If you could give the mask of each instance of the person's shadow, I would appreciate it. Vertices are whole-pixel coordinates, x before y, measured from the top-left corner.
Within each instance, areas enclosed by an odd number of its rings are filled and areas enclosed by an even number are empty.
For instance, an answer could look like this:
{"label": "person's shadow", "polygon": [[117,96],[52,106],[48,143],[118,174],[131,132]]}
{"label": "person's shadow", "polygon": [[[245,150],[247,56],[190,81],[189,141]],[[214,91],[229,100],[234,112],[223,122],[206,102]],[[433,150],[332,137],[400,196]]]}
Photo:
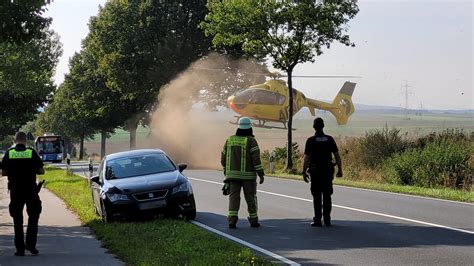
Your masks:
{"label": "person's shadow", "polygon": [[[207,212],[198,212],[197,217],[198,221],[256,245],[277,253],[291,253],[291,251],[308,250],[339,250],[362,249],[381,249],[443,246],[474,247],[474,236],[469,234],[447,229],[406,223],[398,223],[375,221],[340,220],[333,220],[331,227],[310,227],[311,219],[261,219],[261,227],[257,229],[249,228],[249,222],[245,219],[241,218],[237,224],[237,229],[228,229],[226,216]],[[298,259],[301,264],[305,262]]]}

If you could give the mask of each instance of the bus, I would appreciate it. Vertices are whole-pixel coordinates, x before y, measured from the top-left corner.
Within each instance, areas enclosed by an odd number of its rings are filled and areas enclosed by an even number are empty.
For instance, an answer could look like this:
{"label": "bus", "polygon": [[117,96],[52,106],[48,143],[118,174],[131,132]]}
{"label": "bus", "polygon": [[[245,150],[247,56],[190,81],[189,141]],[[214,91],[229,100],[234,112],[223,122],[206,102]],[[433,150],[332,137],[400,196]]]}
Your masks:
{"label": "bus", "polygon": [[54,135],[52,136],[41,136],[36,138],[35,142],[35,146],[37,151],[43,162],[50,162],[57,163],[62,161],[64,157],[64,142],[61,136]]}

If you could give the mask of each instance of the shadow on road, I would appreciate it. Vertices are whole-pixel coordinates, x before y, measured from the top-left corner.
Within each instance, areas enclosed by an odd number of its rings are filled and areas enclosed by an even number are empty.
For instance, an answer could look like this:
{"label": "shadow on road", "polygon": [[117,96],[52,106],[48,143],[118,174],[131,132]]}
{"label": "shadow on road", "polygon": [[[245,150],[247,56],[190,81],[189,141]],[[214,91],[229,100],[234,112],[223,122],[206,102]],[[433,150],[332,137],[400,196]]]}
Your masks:
{"label": "shadow on road", "polygon": [[309,225],[311,219],[261,219],[262,226],[258,229],[250,228],[248,222],[244,219],[239,220],[237,230],[232,230],[227,228],[226,216],[212,213],[199,212],[197,220],[217,229],[276,252],[280,251],[303,250],[332,250],[378,248],[399,248],[425,246],[474,246],[474,236],[464,233],[436,227],[421,226],[410,224],[369,221],[339,220],[333,220],[333,226],[317,228]]}

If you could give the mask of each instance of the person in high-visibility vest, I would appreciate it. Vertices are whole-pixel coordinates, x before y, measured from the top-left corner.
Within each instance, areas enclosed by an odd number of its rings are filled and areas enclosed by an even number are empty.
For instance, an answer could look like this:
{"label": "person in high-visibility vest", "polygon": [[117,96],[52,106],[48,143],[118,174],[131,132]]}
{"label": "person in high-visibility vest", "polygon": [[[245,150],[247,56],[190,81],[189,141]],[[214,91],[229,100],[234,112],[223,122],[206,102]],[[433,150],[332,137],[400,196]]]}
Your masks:
{"label": "person in high-visibility vest", "polygon": [[[18,132],[15,136],[15,146],[7,151],[2,160],[2,175],[8,177],[8,187],[11,199],[9,207],[9,211],[14,223],[15,243],[16,250],[15,256],[25,256],[25,249],[29,251],[34,255],[39,253],[36,248],[38,225],[39,217],[42,209],[41,202],[38,194],[42,184],[36,184],[36,174],[44,174],[43,164],[38,154],[31,148],[26,147],[26,134],[23,132]],[[26,235],[26,243],[24,238],[23,223],[23,211],[25,204],[27,205],[28,225]]]}
{"label": "person in high-visibility vest", "polygon": [[221,163],[224,170],[225,182],[229,187],[229,195],[228,224],[229,228],[235,228],[238,220],[238,213],[240,206],[240,194],[242,187],[244,192],[244,196],[247,203],[249,216],[248,217],[251,227],[259,227],[257,196],[257,186],[256,179],[258,174],[260,183],[263,184],[264,180],[264,172],[260,157],[260,152],[258,144],[253,134],[251,119],[245,117],[241,117],[238,122],[238,128],[235,135],[230,136],[226,141],[221,154]]}

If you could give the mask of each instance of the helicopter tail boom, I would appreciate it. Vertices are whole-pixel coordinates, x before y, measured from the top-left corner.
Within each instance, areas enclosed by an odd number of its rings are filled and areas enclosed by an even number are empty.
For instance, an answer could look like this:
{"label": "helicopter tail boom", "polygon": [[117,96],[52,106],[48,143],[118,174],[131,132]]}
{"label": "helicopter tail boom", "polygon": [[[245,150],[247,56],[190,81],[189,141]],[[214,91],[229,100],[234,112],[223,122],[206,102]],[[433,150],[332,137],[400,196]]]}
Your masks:
{"label": "helicopter tail boom", "polygon": [[355,109],[351,98],[355,88],[356,83],[349,82],[345,82],[339,92],[334,99],[332,103],[330,103],[309,99],[307,99],[310,111],[314,116],[314,108],[319,109],[330,111],[335,117],[339,125],[343,125],[347,123],[349,117],[354,113]]}

